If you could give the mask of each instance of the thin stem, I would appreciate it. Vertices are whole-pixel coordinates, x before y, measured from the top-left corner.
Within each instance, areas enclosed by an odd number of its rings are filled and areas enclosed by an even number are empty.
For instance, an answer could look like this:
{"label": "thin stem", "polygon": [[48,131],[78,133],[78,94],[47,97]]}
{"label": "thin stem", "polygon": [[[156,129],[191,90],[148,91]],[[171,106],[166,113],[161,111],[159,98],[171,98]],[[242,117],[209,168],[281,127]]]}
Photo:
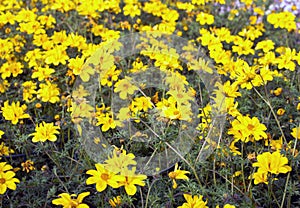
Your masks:
{"label": "thin stem", "polygon": [[146,197],[145,206],[145,208],[147,208],[148,204],[149,197],[151,189],[155,182],[159,180],[153,180],[149,187]]}
{"label": "thin stem", "polygon": [[[287,188],[290,176],[290,171],[287,176],[286,183],[285,182],[285,187],[282,200],[280,208],[283,208],[286,195],[287,191]],[[297,142],[297,138],[295,138],[295,143],[293,149],[292,155],[294,158]],[[298,132],[296,132],[296,135],[298,135]]]}
{"label": "thin stem", "polygon": [[253,85],[253,88],[260,98],[267,104],[271,111],[280,130],[280,131],[285,142],[287,145],[287,141],[286,139],[283,131],[281,127],[281,125],[277,117],[276,113],[275,113],[273,108],[269,101],[264,98],[257,90]]}
{"label": "thin stem", "polygon": [[[244,160],[241,165],[242,176],[244,191],[246,191],[247,190],[246,185],[245,177],[244,172]],[[244,152],[244,142],[241,146],[241,154],[243,158]]]}

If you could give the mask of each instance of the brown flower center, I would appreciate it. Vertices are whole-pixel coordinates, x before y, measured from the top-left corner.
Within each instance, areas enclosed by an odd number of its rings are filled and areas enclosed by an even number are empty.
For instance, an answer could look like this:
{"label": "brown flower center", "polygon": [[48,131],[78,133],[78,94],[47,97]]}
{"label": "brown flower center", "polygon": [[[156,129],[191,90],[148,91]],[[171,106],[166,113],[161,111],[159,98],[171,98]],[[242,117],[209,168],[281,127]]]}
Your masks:
{"label": "brown flower center", "polygon": [[101,173],[101,178],[106,181],[107,180],[109,179],[109,175],[105,173],[103,173],[102,175]]}
{"label": "brown flower center", "polygon": [[6,181],[5,178],[0,178],[0,184],[5,184]]}
{"label": "brown flower center", "polygon": [[249,131],[250,129],[250,131],[254,129],[256,127],[254,125],[250,124],[249,123],[247,127]]}

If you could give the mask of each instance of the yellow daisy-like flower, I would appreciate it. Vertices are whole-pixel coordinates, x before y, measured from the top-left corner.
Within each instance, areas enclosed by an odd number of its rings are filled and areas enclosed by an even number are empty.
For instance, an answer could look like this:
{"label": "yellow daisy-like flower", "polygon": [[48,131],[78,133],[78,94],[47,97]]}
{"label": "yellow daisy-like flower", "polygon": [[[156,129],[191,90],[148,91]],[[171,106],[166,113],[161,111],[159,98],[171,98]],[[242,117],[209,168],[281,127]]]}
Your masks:
{"label": "yellow daisy-like flower", "polygon": [[55,103],[59,101],[60,100],[59,96],[60,92],[58,86],[57,88],[57,84],[53,84],[49,82],[45,83],[47,84],[41,83],[39,86],[40,88],[37,93],[37,98],[41,100],[43,101],[41,102],[46,102]]}
{"label": "yellow daisy-like flower", "polygon": [[184,197],[187,202],[186,202],[182,205],[176,208],[207,208],[206,203],[207,205],[207,201],[204,202],[203,200],[203,196],[202,195],[198,196],[194,196],[194,198],[192,195],[188,194],[184,194]]}
{"label": "yellow daisy-like flower", "polygon": [[296,139],[300,139],[300,126],[298,127],[296,127],[292,129],[292,131],[291,135]]}
{"label": "yellow daisy-like flower", "polygon": [[136,185],[143,186],[145,186],[145,182],[143,181],[148,177],[145,175],[141,174],[137,174],[135,173],[136,169],[136,167],[133,167],[131,170],[127,169],[121,172],[121,176],[122,175],[124,179],[118,183],[120,184],[120,185],[125,187],[125,190],[127,194],[131,196],[135,194],[137,192],[137,188]]}
{"label": "yellow daisy-like flower", "polygon": [[9,105],[9,101],[5,101],[4,103],[4,107],[1,107],[2,113],[3,117],[4,115],[5,120],[10,120],[14,125],[17,124],[20,119],[28,118],[30,117],[29,114],[23,112],[27,109],[27,106],[25,104],[21,106],[19,100],[17,103],[13,102],[11,103],[13,104]]}
{"label": "yellow daisy-like flower", "polygon": [[251,118],[247,116],[239,116],[231,123],[232,127],[232,128],[229,129],[228,134],[232,134],[237,139],[239,139],[244,142],[252,141],[252,143],[255,139],[257,141],[263,138],[267,138],[267,134],[265,132],[266,128],[267,129],[265,125],[260,123],[260,121],[255,117]]}
{"label": "yellow daisy-like flower", "polygon": [[138,88],[132,84],[131,83],[131,78],[129,77],[125,77],[125,79],[120,80],[115,84],[115,88],[114,92],[120,92],[119,97],[120,95],[120,98],[124,100],[128,98],[127,97],[128,94],[131,95],[136,91],[134,90],[138,90]]}
{"label": "yellow daisy-like flower", "polygon": [[200,25],[204,25],[206,24],[210,25],[214,23],[214,16],[208,13],[201,12],[201,13],[197,15],[196,21],[200,23]]}
{"label": "yellow daisy-like flower", "polygon": [[[256,185],[260,183],[263,183],[268,184],[268,173],[266,172],[255,172],[252,176],[253,180],[254,178],[254,184]],[[249,177],[250,179],[251,177],[251,176]]]}
{"label": "yellow daisy-like flower", "polygon": [[34,163],[34,162],[30,160],[26,160],[26,161],[21,163],[22,169],[22,170],[27,172],[28,173],[33,170],[35,170]]}
{"label": "yellow daisy-like flower", "polygon": [[0,194],[4,194],[7,190],[7,188],[12,190],[16,190],[16,183],[17,183],[21,182],[18,180],[20,179],[14,178],[15,174],[13,171],[9,171],[5,172],[0,172]]}
{"label": "yellow daisy-like flower", "polygon": [[48,140],[54,142],[57,140],[57,136],[54,134],[59,134],[58,128],[59,129],[61,128],[58,126],[54,126],[54,124],[52,123],[45,123],[43,120],[43,122],[36,126],[35,131],[34,133],[30,134],[30,136],[33,136],[32,141],[33,142],[44,142]]}
{"label": "yellow daisy-like flower", "polygon": [[273,174],[286,173],[292,170],[292,168],[291,167],[286,164],[288,164],[288,160],[285,156],[281,155],[279,151],[277,151],[272,153],[268,152],[265,152],[257,156],[257,162],[253,163],[253,167],[258,167],[258,172],[268,172]]}
{"label": "yellow daisy-like flower", "polygon": [[176,189],[177,187],[176,179],[177,180],[187,180],[189,179],[188,176],[185,175],[190,173],[189,171],[181,170],[180,171],[180,166],[178,169],[178,163],[176,163],[175,166],[174,171],[170,172],[168,175],[171,180],[172,178],[173,184],[173,189]]}
{"label": "yellow daisy-like flower", "polygon": [[138,164],[134,160],[135,157],[134,154],[130,153],[127,154],[125,150],[115,148],[111,157],[109,156],[107,160],[105,160],[105,168],[115,173],[118,173],[122,171],[130,166]]}
{"label": "yellow daisy-like flower", "polygon": [[0,172],[5,172],[6,171],[14,169],[13,168],[13,167],[5,162],[1,162],[0,165]]}
{"label": "yellow daisy-like flower", "polygon": [[0,145],[0,158],[1,160],[1,156],[6,155],[4,156],[8,156],[11,154],[9,153],[14,153],[14,150],[11,149],[7,146],[6,146],[4,142],[1,142]]}
{"label": "yellow daisy-like flower", "polygon": [[85,197],[91,194],[89,193],[91,192],[84,192],[78,195],[78,198],[76,194],[69,195],[71,194],[65,193],[59,194],[60,198],[59,198],[52,200],[52,204],[56,205],[60,205],[64,207],[62,208],[89,208],[89,206],[87,204],[83,203],[82,202]]}
{"label": "yellow daisy-like flower", "polygon": [[97,163],[99,164],[95,164],[96,170],[88,170],[86,173],[92,176],[86,180],[86,184],[88,185],[92,184],[96,184],[96,189],[99,193],[100,192],[104,191],[107,187],[107,185],[111,186],[112,188],[116,188],[120,187],[119,183],[117,182],[124,180],[124,177],[117,175],[114,173],[106,169],[105,169],[104,165]]}

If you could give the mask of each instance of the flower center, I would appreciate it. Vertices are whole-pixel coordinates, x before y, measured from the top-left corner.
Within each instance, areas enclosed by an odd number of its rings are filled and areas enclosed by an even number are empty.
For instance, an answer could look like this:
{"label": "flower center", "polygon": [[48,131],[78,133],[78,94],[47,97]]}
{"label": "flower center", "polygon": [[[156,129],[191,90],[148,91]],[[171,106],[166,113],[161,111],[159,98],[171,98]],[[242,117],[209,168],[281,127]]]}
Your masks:
{"label": "flower center", "polygon": [[5,184],[6,181],[5,178],[0,178],[0,184]]}
{"label": "flower center", "polygon": [[105,173],[103,173],[102,175],[101,173],[101,178],[106,181],[107,180],[109,179],[109,175]]}
{"label": "flower center", "polygon": [[255,126],[251,124],[248,124],[247,129],[248,127],[248,131],[249,129],[250,131],[254,129]]}

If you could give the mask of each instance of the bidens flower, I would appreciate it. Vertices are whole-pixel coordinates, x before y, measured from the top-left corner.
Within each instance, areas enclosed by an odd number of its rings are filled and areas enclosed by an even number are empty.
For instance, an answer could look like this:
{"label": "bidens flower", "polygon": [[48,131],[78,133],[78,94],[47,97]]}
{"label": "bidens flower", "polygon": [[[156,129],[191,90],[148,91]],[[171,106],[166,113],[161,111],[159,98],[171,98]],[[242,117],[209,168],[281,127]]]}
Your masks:
{"label": "bidens flower", "polygon": [[266,128],[267,129],[265,125],[260,123],[260,121],[255,117],[251,118],[247,116],[239,116],[231,123],[232,127],[232,128],[229,129],[228,134],[232,134],[233,135],[235,139],[240,140],[244,142],[250,142],[248,141],[254,142],[254,140],[257,141],[263,138],[267,138],[267,134],[265,132]]}
{"label": "bidens flower", "polygon": [[120,95],[120,98],[124,100],[127,99],[128,94],[131,95],[136,91],[134,90],[138,90],[138,88],[134,85],[130,83],[131,79],[130,77],[126,77],[123,79],[118,81],[115,85],[114,93],[115,92],[120,92],[119,97]]}
{"label": "bidens flower", "polygon": [[185,198],[187,202],[185,203],[181,206],[177,207],[178,208],[209,208],[206,206],[207,202],[207,201],[204,202],[202,198],[204,197],[202,195],[198,196],[191,197],[193,196],[189,194],[184,194],[184,198]]}
{"label": "bidens flower", "polygon": [[9,101],[5,101],[4,103],[4,107],[1,107],[2,113],[3,117],[4,115],[5,120],[11,121],[13,125],[17,124],[20,119],[28,118],[30,117],[29,114],[23,112],[27,109],[27,106],[25,104],[21,106],[19,100],[17,103],[13,102],[11,103],[13,104],[9,105]]}
{"label": "bidens flower", "polygon": [[74,194],[70,195],[71,194],[65,193],[59,194],[60,198],[52,200],[52,204],[56,205],[60,205],[64,207],[62,208],[88,208],[90,207],[86,204],[82,203],[83,199],[87,196],[90,195],[90,192],[84,192],[80,194],[76,197],[78,195]]}
{"label": "bidens flower", "polygon": [[132,167],[132,169],[131,170],[127,169],[123,170],[120,174],[120,175],[124,176],[124,180],[123,180],[119,182],[121,186],[124,186],[126,193],[131,196],[135,194],[137,192],[137,188],[136,185],[143,186],[145,186],[145,182],[143,181],[148,177],[145,175],[141,174],[137,174],[135,173],[136,169],[136,167]]}
{"label": "bidens flower", "polygon": [[0,194],[3,194],[7,191],[7,187],[8,188],[12,190],[16,190],[16,184],[14,183],[18,183],[20,182],[19,179],[15,178],[14,179],[15,173],[12,171],[13,167],[5,162],[1,162],[0,165]]}
{"label": "bidens flower", "polygon": [[44,142],[48,140],[54,142],[58,139],[57,138],[55,134],[59,134],[58,128],[59,129],[61,128],[58,126],[54,126],[54,124],[52,123],[45,123],[43,120],[43,122],[36,126],[35,131],[37,131],[29,135],[32,136],[33,136],[32,141],[33,142]]}
{"label": "bidens flower", "polygon": [[296,127],[292,129],[292,131],[291,135],[296,139],[300,139],[300,126],[298,127]]}
{"label": "bidens flower", "polygon": [[16,190],[16,184],[14,183],[18,183],[20,182],[19,179],[15,178],[14,179],[15,173],[12,171],[8,171],[6,172],[1,172],[0,175],[0,194],[4,194],[6,192],[7,188],[11,189],[12,190]]}
{"label": "bidens flower", "polygon": [[279,151],[277,151],[272,153],[269,152],[265,152],[257,156],[257,162],[253,163],[252,167],[258,167],[258,168],[257,172],[252,175],[252,177],[254,180],[254,184],[263,183],[268,183],[268,174],[275,174],[286,173],[292,170],[291,166],[286,165],[288,164],[288,160],[285,156],[281,155]]}
{"label": "bidens flower", "polygon": [[96,170],[88,170],[86,173],[92,176],[86,180],[86,184],[88,185],[92,184],[96,184],[96,189],[99,193],[100,192],[104,191],[107,187],[107,185],[111,186],[112,188],[116,188],[120,187],[119,183],[117,183],[125,178],[116,174],[112,172],[107,170],[102,164],[95,164]]}
{"label": "bidens flower", "polygon": [[173,184],[173,189],[176,189],[177,187],[176,179],[187,180],[189,179],[188,176],[184,175],[187,174],[191,173],[189,171],[181,170],[180,171],[180,166],[178,169],[178,163],[176,163],[175,166],[174,171],[170,172],[168,175],[171,180],[172,178]]}

